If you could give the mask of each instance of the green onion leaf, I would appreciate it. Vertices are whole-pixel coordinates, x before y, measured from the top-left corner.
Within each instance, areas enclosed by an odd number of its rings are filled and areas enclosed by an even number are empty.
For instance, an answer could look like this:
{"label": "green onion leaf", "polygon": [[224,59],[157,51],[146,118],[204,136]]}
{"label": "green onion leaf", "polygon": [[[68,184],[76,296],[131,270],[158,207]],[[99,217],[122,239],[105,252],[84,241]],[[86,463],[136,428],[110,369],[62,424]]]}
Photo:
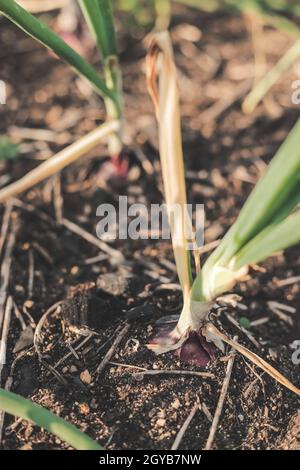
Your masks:
{"label": "green onion leaf", "polygon": [[245,265],[257,263],[265,259],[273,253],[290,247],[300,242],[300,212],[297,211],[296,213],[291,215],[280,223],[271,225],[265,229],[244,246],[242,250],[237,254],[234,265],[234,269],[238,269]]}
{"label": "green onion leaf", "polygon": [[117,56],[117,45],[112,12],[111,4],[110,0],[79,0],[79,3],[89,27],[93,34],[103,58],[104,59],[110,56]]}
{"label": "green onion leaf", "polygon": [[286,139],[279,149],[269,165],[265,174],[259,181],[249,197],[241,211],[237,220],[225,237],[213,256],[216,257],[216,253],[223,263],[227,263],[247,243],[261,231],[280,217],[286,216],[287,208],[292,210],[299,200],[300,186],[299,187],[300,175],[300,120],[298,120]]}

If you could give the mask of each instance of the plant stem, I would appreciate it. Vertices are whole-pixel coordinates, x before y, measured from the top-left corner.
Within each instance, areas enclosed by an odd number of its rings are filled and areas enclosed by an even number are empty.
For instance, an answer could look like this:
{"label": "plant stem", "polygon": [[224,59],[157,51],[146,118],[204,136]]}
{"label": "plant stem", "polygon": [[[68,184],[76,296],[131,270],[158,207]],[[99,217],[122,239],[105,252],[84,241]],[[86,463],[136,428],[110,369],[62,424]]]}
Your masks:
{"label": "plant stem", "polygon": [[108,117],[106,119],[119,119],[121,123],[119,132],[110,135],[108,141],[109,152],[112,157],[117,157],[121,154],[122,146],[123,108],[122,83],[122,77],[119,63],[117,47],[117,43],[114,24],[111,2],[110,0],[97,0],[105,28],[105,35],[107,43],[104,42],[102,46],[102,52],[104,63],[104,74],[106,86],[113,91],[117,101],[112,100],[108,95],[105,99],[105,103]]}
{"label": "plant stem", "polygon": [[122,79],[117,56],[111,56],[105,59],[104,71],[106,84],[108,88],[113,90],[117,100],[113,100],[109,97],[104,98],[107,114],[107,120],[113,120],[118,119],[120,122],[119,132],[113,133],[108,137],[108,142],[109,154],[113,157],[117,157],[120,155],[122,148],[122,139],[123,119],[122,84]]}
{"label": "plant stem", "polygon": [[156,19],[155,24],[155,29],[158,31],[163,31],[168,29],[169,28],[171,13],[171,4],[170,0],[155,0]]}
{"label": "plant stem", "polygon": [[118,157],[122,149],[122,126],[123,114],[122,91],[122,86],[121,71],[119,66],[116,35],[114,26],[112,8],[110,0],[78,0],[88,25],[96,41],[103,60],[104,74],[105,83],[107,88],[113,92],[114,99],[111,99],[111,96],[106,96],[104,100],[107,112],[107,120],[113,120],[118,119],[121,123],[119,131],[110,135],[108,141],[109,152],[112,157]]}

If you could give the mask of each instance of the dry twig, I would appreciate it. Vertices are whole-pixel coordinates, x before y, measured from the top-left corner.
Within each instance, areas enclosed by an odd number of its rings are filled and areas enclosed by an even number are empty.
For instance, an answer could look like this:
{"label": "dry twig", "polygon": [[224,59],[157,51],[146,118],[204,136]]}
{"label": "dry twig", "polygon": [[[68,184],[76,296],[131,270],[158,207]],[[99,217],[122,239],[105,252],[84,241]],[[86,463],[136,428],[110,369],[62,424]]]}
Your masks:
{"label": "dry twig", "polygon": [[96,374],[100,374],[104,369],[111,359],[115,353],[116,349],[125,335],[126,335],[130,327],[130,324],[126,323],[125,325],[120,332],[119,332],[114,341],[109,349],[101,362],[98,366],[96,370]]}
{"label": "dry twig", "polygon": [[281,374],[273,367],[257,355],[246,348],[234,340],[229,339],[226,335],[222,333],[211,323],[207,323],[203,328],[203,334],[207,333],[213,336],[216,336],[229,345],[241,354],[249,359],[253,363],[270,375],[274,379],[281,384],[298,395],[300,397],[300,390]]}
{"label": "dry twig", "polygon": [[43,359],[42,354],[39,347],[40,343],[41,336],[41,332],[45,322],[47,320],[48,316],[54,312],[56,312],[57,308],[61,305],[62,301],[59,301],[51,306],[42,316],[39,321],[35,329],[33,342],[36,352],[40,361],[41,360]]}
{"label": "dry twig", "polygon": [[6,240],[12,213],[12,206],[13,208],[11,201],[5,205],[5,209],[2,222],[0,237],[0,259],[2,255],[2,251]]}
{"label": "dry twig", "polygon": [[31,299],[33,295],[34,279],[34,257],[32,249],[30,248],[28,252],[28,260],[29,264],[28,271],[28,299]]}
{"label": "dry twig", "polygon": [[119,262],[121,262],[125,259],[120,251],[112,248],[106,243],[85,230],[73,222],[63,217],[62,222],[63,226],[72,232],[81,237],[89,243],[97,247],[104,252],[108,254],[113,258]]}
{"label": "dry twig", "polygon": [[177,450],[184,436],[184,435],[188,428],[192,420],[196,413],[199,409],[199,405],[198,403],[194,405],[188,416],[184,422],[177,435],[171,448],[171,450]]}
{"label": "dry twig", "polygon": [[253,344],[256,348],[260,349],[261,348],[260,344],[256,341],[252,334],[249,332],[242,326],[228,313],[226,313],[226,316],[229,321],[237,328],[244,333]]}
{"label": "dry twig", "polygon": [[195,376],[205,378],[209,378],[214,379],[214,374],[207,372],[194,371],[186,370],[147,370],[143,372],[138,372],[133,374],[133,377],[137,379],[142,378],[146,375],[150,376],[163,375],[182,375]]}
{"label": "dry twig", "polygon": [[7,342],[9,330],[11,319],[11,312],[13,304],[12,298],[13,297],[9,296],[6,303],[4,315],[3,326],[1,335],[0,348],[0,385],[1,387],[2,377],[2,372],[3,368],[6,363]]}
{"label": "dry twig", "polygon": [[7,241],[6,245],[3,259],[1,267],[1,275],[0,298],[0,329],[3,321],[4,313],[4,307],[6,303],[10,274],[11,263],[12,261],[12,256],[16,240],[16,237],[18,228],[18,224],[16,214],[12,214],[12,220],[11,229],[7,237]]}
{"label": "dry twig", "polygon": [[284,287],[290,285],[292,285],[296,283],[300,282],[300,276],[294,276],[292,277],[288,277],[290,278],[283,279],[276,281],[276,285],[279,287]]}
{"label": "dry twig", "polygon": [[221,390],[215,413],[210,430],[208,438],[206,443],[205,450],[210,450],[213,443],[214,439],[217,429],[224,404],[230,381],[232,371],[234,362],[235,355],[233,353],[227,364],[226,374]]}
{"label": "dry twig", "polygon": [[56,221],[58,225],[62,225],[63,215],[63,209],[64,201],[62,196],[61,185],[61,180],[60,175],[55,175],[53,178],[53,201],[55,212]]}
{"label": "dry twig", "polygon": [[119,121],[110,121],[103,124],[83,137],[48,159],[18,180],[0,190],[0,204],[9,198],[18,194],[28,189],[49,177],[57,173],[70,164],[74,162],[83,155],[95,147],[109,134],[118,130],[120,126]]}

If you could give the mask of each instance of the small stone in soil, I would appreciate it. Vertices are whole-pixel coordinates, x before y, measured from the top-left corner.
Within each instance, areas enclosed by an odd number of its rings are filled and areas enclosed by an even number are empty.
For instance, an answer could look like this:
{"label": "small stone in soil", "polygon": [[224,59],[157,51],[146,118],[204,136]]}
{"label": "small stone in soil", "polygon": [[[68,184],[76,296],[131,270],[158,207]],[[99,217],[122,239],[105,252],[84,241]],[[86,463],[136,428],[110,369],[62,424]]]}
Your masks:
{"label": "small stone in soil", "polygon": [[160,427],[164,427],[166,423],[166,420],[163,418],[159,418],[156,423],[157,426]]}
{"label": "small stone in soil", "polygon": [[178,398],[176,398],[172,404],[171,403],[172,408],[176,410],[179,409],[180,405],[180,402]]}
{"label": "small stone in soil", "polygon": [[87,403],[82,403],[80,404],[79,405],[79,409],[81,414],[85,415],[89,414],[90,410],[90,409]]}
{"label": "small stone in soil", "polygon": [[111,273],[101,274],[97,279],[96,285],[98,289],[100,289],[106,293],[115,296],[120,296],[128,294],[130,292],[134,279],[132,276],[117,272],[118,273]]}

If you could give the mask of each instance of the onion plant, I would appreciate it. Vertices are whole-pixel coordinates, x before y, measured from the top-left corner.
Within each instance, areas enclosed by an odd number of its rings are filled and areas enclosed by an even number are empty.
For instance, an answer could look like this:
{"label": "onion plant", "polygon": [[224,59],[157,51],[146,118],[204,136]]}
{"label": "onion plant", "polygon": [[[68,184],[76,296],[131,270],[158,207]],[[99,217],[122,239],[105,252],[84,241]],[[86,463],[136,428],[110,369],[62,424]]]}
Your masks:
{"label": "onion plant", "polygon": [[79,54],[48,26],[23,8],[13,0],[0,0],[0,12],[30,36],[52,51],[63,60],[78,74],[86,79],[97,93],[104,99],[109,124],[90,133],[58,154],[59,158],[53,157],[48,160],[47,164],[39,167],[27,175],[16,184],[10,185],[0,192],[0,202],[9,197],[27,189],[60,170],[71,162],[79,158],[89,150],[97,145],[104,137],[108,137],[109,154],[115,159],[119,158],[122,148],[122,125],[123,115],[122,96],[121,73],[118,61],[116,38],[113,20],[111,0],[79,0],[79,3],[102,58],[103,76]]}
{"label": "onion plant", "polygon": [[[209,314],[218,297],[231,291],[237,283],[247,272],[250,265],[262,261],[275,252],[282,250],[300,242],[300,211],[295,210],[300,200],[300,119],[296,124],[270,163],[267,170],[247,200],[236,221],[224,237],[220,244],[210,255],[194,278],[192,277],[191,260],[188,248],[189,221],[185,218],[184,223],[177,223],[172,214],[173,204],[181,205],[183,214],[185,210],[186,194],[184,178],[177,85],[170,38],[166,31],[154,36],[147,59],[148,87],[154,103],[159,124],[159,135],[161,164],[166,203],[169,208],[169,219],[173,242],[173,249],[179,278],[183,293],[183,308],[177,325],[169,332],[156,339],[149,347],[158,354],[173,350],[180,350],[192,335],[205,336],[207,340],[222,348],[224,339],[229,342],[209,321]],[[278,380],[277,372],[263,361],[263,368],[271,375]],[[253,359],[252,353],[236,343],[236,349]],[[280,381],[300,395],[300,391],[282,377]],[[254,354],[257,365],[262,366],[262,360]]]}

